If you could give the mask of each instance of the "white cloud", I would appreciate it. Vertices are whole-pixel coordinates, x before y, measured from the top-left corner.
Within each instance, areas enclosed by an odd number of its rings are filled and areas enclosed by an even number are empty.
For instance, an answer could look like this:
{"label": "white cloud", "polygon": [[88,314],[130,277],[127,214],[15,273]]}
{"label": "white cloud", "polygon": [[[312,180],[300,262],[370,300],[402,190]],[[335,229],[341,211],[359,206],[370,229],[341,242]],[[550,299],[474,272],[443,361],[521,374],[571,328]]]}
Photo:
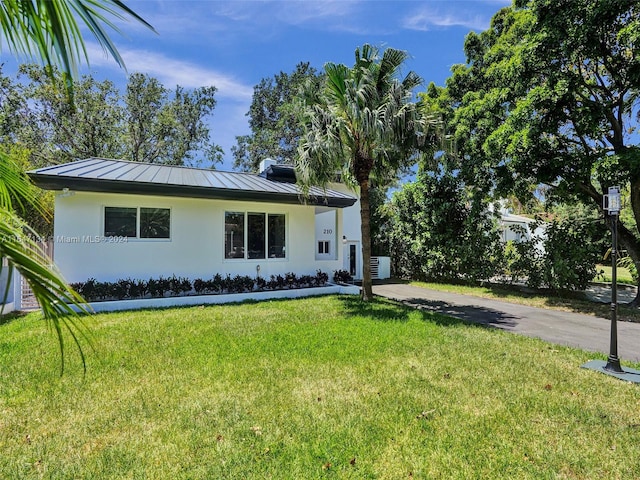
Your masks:
{"label": "white cloud", "polygon": [[[250,102],[253,94],[253,88],[238,81],[229,75],[188,62],[168,57],[162,54],[149,51],[120,49],[120,53],[126,65],[128,72],[141,72],[159,79],[166,87],[173,88],[176,84],[186,88],[194,88],[214,85],[217,89],[217,96],[243,102]],[[94,44],[87,44],[87,49],[92,66],[118,68],[114,61],[104,53],[100,47]]]}
{"label": "white cloud", "polygon": [[309,23],[318,23],[330,27],[331,23],[327,24],[325,20],[329,19],[333,20],[350,18],[353,23],[354,7],[358,6],[358,2],[344,1],[335,1],[317,2],[276,2],[277,8],[277,17],[284,23],[291,25],[299,25]]}
{"label": "white cloud", "polygon": [[422,31],[428,31],[437,28],[442,28],[458,26],[476,30],[486,30],[490,24],[490,17],[488,16],[467,11],[443,12],[432,8],[426,7],[412,14],[404,19],[403,26],[408,29]]}

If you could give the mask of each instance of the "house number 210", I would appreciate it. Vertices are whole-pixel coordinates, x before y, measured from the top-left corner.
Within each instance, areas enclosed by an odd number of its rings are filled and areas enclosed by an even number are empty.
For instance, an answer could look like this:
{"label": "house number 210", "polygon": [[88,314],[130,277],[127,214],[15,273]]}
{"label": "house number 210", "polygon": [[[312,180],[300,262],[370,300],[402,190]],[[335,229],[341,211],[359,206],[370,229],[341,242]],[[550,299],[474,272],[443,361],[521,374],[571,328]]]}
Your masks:
{"label": "house number 210", "polygon": [[333,232],[333,230],[331,229],[323,229],[323,234],[332,234]]}

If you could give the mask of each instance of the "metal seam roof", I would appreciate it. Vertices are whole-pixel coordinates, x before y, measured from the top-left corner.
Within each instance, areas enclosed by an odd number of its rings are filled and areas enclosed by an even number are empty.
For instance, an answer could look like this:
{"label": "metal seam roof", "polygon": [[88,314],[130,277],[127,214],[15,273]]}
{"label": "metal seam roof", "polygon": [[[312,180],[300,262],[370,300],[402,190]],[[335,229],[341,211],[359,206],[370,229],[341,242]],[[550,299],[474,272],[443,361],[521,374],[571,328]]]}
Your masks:
{"label": "metal seam roof", "polygon": [[[276,182],[255,174],[235,172],[225,172],[187,167],[150,164],[111,159],[89,158],[88,159],[44,168],[28,172],[35,184],[45,189],[56,190],[67,188],[71,190],[187,197],[242,200],[296,204],[304,203],[300,189],[296,184]],[[332,190],[310,187],[307,203],[341,208],[353,205],[357,199],[353,196]]]}

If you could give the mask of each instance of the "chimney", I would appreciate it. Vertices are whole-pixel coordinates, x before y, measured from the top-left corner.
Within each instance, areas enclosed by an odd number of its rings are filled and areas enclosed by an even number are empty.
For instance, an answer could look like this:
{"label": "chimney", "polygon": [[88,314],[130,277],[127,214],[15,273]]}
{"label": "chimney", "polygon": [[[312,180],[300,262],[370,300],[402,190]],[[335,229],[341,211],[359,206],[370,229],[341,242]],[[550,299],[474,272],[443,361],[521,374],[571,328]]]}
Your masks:
{"label": "chimney", "polygon": [[263,173],[270,167],[277,164],[277,161],[270,158],[266,158],[260,162],[259,167],[259,173],[261,174]]}

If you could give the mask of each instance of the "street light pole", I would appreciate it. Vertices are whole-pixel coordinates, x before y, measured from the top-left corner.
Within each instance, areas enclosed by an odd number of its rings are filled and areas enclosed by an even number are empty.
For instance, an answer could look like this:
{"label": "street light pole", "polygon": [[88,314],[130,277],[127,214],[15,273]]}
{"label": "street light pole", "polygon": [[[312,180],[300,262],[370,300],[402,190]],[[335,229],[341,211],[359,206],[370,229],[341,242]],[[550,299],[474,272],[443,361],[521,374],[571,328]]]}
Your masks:
{"label": "street light pole", "polygon": [[612,249],[611,253],[612,263],[612,287],[611,310],[610,349],[609,357],[604,369],[610,372],[619,373],[625,373],[621,367],[618,355],[617,334],[617,242],[617,230],[618,216],[620,209],[620,192],[619,187],[609,187],[608,193],[605,197],[606,201],[605,208],[608,212],[610,216],[612,232]]}

